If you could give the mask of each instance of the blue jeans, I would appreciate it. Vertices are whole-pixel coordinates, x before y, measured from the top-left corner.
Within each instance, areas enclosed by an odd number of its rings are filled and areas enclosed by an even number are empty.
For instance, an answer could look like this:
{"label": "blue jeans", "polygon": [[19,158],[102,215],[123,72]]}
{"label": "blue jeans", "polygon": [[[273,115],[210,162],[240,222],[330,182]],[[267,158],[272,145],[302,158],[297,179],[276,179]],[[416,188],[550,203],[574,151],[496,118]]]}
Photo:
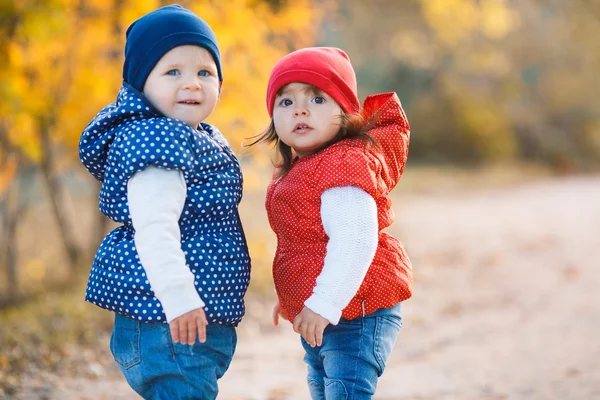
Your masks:
{"label": "blue jeans", "polygon": [[130,386],[145,399],[216,399],[218,391],[217,380],[222,377],[230,365],[237,343],[236,328],[217,324],[207,325],[207,341],[201,344],[196,337],[195,345],[173,343],[168,324],[162,323],[144,323],[115,313],[115,321],[110,343],[111,352]]}
{"label": "blue jeans", "polygon": [[390,308],[378,310],[371,314],[351,320],[341,319],[337,325],[328,325],[324,332],[322,346],[313,348],[302,338],[302,344],[306,352],[304,359],[308,366],[308,383],[311,396],[313,400],[357,400],[370,399],[375,393],[378,378],[382,375],[388,358],[395,344],[402,322],[399,304]]}

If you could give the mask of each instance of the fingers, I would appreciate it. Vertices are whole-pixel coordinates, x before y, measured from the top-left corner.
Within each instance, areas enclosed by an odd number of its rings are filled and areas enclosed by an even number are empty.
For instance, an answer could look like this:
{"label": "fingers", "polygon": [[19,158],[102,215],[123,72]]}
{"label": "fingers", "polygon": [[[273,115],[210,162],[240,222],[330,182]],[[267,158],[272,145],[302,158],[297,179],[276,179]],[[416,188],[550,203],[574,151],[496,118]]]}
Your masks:
{"label": "fingers", "polygon": [[316,344],[317,346],[321,346],[323,341],[323,336],[324,328],[320,328],[320,326],[316,331],[316,335],[315,333],[316,339]]}
{"label": "fingers", "polygon": [[304,319],[300,313],[294,320],[293,325],[293,331],[301,335],[307,343],[309,343],[313,348],[315,345],[315,339],[314,335],[315,333],[315,329],[314,325]]}
{"label": "fingers", "polygon": [[294,321],[294,331],[300,334],[308,344],[312,347],[314,347],[316,343],[315,336],[315,325],[301,319],[297,317]]}
{"label": "fingers", "polygon": [[178,321],[176,320],[170,322],[170,330],[173,341],[177,343],[178,341],[179,343],[179,336]]}
{"label": "fingers", "polygon": [[195,342],[196,335],[197,331],[196,323],[193,322],[195,321],[191,321],[187,323],[187,332],[188,344],[192,346]]}
{"label": "fingers", "polygon": [[294,320],[293,324],[293,328],[294,332],[299,333],[297,334],[302,334],[301,328],[302,322],[302,320],[300,316],[297,316]]}
{"label": "fingers", "polygon": [[275,306],[273,310],[272,317],[273,322],[274,326],[278,326],[279,320],[280,310],[279,306]]}
{"label": "fingers", "polygon": [[199,341],[202,343],[206,343],[206,327],[207,323],[205,319],[201,318],[198,318],[196,322],[197,322],[197,329]]}
{"label": "fingers", "polygon": [[179,336],[179,340],[181,344],[188,344],[188,333],[187,322],[185,318],[180,318],[182,319],[178,319]]}
{"label": "fingers", "polygon": [[316,343],[315,336],[315,325],[313,324],[307,324],[302,327],[303,333],[302,335],[307,342],[312,346],[310,347],[315,347]]}
{"label": "fingers", "polygon": [[206,331],[207,321],[203,310],[200,308],[179,317],[169,323],[172,341],[176,343],[194,345],[197,334],[200,342],[203,343],[206,341]]}

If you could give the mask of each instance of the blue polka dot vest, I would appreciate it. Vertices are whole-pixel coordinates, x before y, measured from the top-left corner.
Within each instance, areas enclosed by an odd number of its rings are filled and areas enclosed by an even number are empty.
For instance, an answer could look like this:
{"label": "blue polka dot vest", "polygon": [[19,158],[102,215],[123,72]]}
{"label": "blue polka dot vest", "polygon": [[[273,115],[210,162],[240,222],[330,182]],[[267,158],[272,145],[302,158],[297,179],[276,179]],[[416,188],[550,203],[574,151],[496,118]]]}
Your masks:
{"label": "blue polka dot vest", "polygon": [[250,278],[250,262],[246,242],[237,209],[242,195],[242,175],[239,163],[222,134],[216,128],[204,123],[196,130],[178,120],[164,117],[135,89],[124,82],[116,102],[107,106],[91,121],[82,134],[79,147],[81,161],[90,173],[102,183],[99,199],[99,210],[121,225],[106,236],[95,255],[86,292],[86,300],[103,308],[146,322],[167,322],[160,302],[154,295],[136,251],[132,224],[127,202],[127,182],[134,174],[150,165],[162,168],[182,171],[187,187],[187,197],[179,222],[181,233],[181,244],[188,266],[194,275],[196,289],[206,305],[204,309],[209,322],[236,326],[244,314],[244,297]]}

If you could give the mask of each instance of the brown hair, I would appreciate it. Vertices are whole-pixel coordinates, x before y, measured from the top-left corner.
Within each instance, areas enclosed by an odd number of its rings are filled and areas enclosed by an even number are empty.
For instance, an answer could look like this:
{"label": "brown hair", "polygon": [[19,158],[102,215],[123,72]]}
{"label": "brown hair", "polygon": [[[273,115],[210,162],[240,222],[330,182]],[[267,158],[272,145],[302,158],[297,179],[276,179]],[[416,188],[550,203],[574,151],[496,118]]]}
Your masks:
{"label": "brown hair", "polygon": [[[377,146],[376,140],[368,134],[368,130],[373,126],[373,119],[367,121],[360,113],[346,113],[342,111],[340,124],[340,128],[336,136],[330,141],[324,144],[318,151],[320,151],[343,139],[357,139],[365,141],[368,146]],[[291,147],[281,141],[276,131],[273,118],[268,127],[261,133],[248,139],[255,139],[245,146],[249,147],[262,142],[273,143],[277,149],[277,153],[280,159],[275,166],[278,170],[276,175],[280,176],[289,170],[293,162],[294,158]],[[322,90],[310,84],[308,89],[312,94],[319,95],[324,93]],[[277,96],[280,96],[287,85],[285,85],[277,91]]]}

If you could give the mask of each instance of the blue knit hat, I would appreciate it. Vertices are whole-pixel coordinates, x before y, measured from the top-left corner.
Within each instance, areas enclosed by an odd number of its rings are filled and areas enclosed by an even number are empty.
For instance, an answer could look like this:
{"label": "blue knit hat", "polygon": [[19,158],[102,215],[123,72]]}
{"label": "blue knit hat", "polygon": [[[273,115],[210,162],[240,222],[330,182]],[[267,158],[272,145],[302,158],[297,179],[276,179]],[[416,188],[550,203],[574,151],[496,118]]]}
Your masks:
{"label": "blue knit hat", "polygon": [[132,23],[126,31],[125,60],[123,68],[123,79],[137,90],[141,92],[148,76],[161,57],[175,47],[185,45],[196,45],[204,48],[209,51],[213,58],[218,71],[219,81],[223,81],[221,66],[220,54],[215,34],[207,23],[192,12],[178,5],[169,5],[148,13]]}

